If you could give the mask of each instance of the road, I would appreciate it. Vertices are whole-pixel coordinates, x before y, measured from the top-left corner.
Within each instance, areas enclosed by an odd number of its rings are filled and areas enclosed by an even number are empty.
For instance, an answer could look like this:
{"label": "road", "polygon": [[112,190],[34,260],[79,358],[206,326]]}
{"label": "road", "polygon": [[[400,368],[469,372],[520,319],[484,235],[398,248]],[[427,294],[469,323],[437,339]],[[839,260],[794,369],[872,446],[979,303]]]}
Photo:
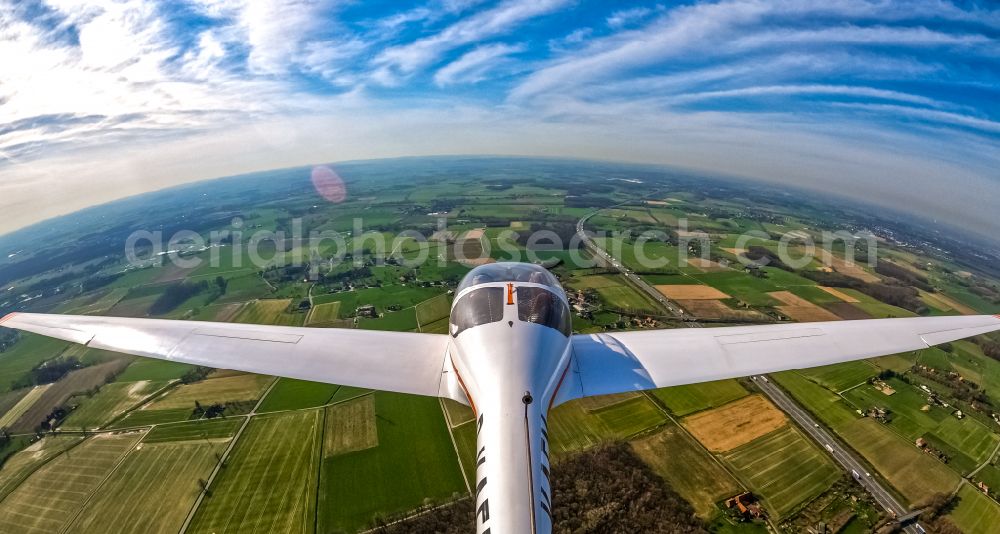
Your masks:
{"label": "road", "polygon": [[576,231],[581,240],[588,249],[613,267],[656,302],[666,309],[670,314],[682,319],[687,317],[686,313],[679,307],[670,301],[661,293],[651,286],[596,244],[584,231],[585,222],[598,212],[594,212],[585,216],[578,221]]}
{"label": "road", "polygon": [[[908,510],[874,478],[869,475],[866,467],[826,429],[818,424],[808,412],[802,408],[782,390],[765,377],[754,377],[757,386],[780,408],[784,411],[819,444],[847,471],[860,475],[854,477],[873,497],[878,504],[898,518],[907,514]],[[905,533],[920,534],[915,523],[904,527]]]}
{"label": "road", "polygon": [[[765,394],[794,420],[849,473],[857,472],[861,478],[855,477],[864,489],[870,493],[876,502],[886,510],[898,518],[906,515],[907,511],[878,481],[867,474],[868,470],[849,450],[817,423],[809,413],[767,379],[756,379],[756,383]],[[654,288],[632,272],[595,243],[584,231],[584,226],[587,220],[598,212],[594,212],[579,219],[576,229],[578,236],[587,248],[611,265],[640,289],[648,294],[674,316],[685,320],[684,324],[689,327],[699,327],[703,326],[686,315],[684,311]],[[922,531],[915,522],[902,529],[907,533],[918,534]]]}

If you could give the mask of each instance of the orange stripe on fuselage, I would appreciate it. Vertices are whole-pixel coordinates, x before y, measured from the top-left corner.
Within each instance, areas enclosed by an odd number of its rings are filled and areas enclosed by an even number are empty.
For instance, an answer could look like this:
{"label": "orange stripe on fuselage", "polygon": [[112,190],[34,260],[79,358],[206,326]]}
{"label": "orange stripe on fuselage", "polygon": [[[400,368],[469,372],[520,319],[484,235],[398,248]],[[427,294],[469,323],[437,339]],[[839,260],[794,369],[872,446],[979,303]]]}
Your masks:
{"label": "orange stripe on fuselage", "polygon": [[555,399],[562,385],[570,367],[572,360],[570,359],[567,364],[557,385],[552,395],[548,406],[548,410],[551,410]]}
{"label": "orange stripe on fuselage", "polygon": [[466,396],[474,413],[474,416],[478,417],[478,412],[472,397],[469,392],[460,374],[454,364],[454,362],[452,359],[452,367],[455,374],[458,379],[459,384]]}

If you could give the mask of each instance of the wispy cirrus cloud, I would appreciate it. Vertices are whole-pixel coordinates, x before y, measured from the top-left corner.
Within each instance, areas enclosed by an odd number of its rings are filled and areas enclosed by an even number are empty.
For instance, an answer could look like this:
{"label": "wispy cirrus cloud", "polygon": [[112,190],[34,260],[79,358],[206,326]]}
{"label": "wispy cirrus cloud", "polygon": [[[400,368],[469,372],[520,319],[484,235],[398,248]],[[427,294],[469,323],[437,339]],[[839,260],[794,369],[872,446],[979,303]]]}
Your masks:
{"label": "wispy cirrus cloud", "polygon": [[[975,210],[976,198],[997,198],[1000,188],[997,168],[1000,77],[1000,7],[991,3],[933,0],[716,0],[667,5],[655,2],[606,3],[595,0],[431,0],[403,5],[332,0],[213,0],[82,2],[71,0],[0,1],[0,204],[11,227],[121,195],[183,181],[283,165],[371,156],[482,152],[588,156],[682,165],[829,190],[891,203],[902,197],[927,212],[961,218],[1000,234],[988,207]],[[31,193],[28,176],[45,189],[66,194],[44,205]],[[940,177],[961,181],[977,194],[969,196]]]}

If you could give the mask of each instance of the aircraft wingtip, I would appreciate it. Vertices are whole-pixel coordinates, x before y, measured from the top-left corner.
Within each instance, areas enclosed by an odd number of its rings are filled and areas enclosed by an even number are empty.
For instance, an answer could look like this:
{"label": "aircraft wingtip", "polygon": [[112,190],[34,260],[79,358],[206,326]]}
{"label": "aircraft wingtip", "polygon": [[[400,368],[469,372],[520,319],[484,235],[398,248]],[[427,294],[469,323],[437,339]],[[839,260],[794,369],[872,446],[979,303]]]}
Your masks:
{"label": "aircraft wingtip", "polygon": [[16,312],[12,312],[0,318],[0,325],[4,324],[7,321],[17,315],[17,313]]}

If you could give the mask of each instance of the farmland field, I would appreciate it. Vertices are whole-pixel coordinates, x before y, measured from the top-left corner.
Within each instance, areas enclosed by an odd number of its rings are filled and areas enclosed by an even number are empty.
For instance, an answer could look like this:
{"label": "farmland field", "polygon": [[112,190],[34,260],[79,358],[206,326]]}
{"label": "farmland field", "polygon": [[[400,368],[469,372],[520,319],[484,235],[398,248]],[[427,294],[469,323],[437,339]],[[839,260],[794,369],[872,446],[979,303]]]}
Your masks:
{"label": "farmland field", "polygon": [[726,380],[652,390],[652,394],[667,406],[674,415],[683,416],[705,409],[718,407],[749,394],[735,379]]}
{"label": "farmland field", "polygon": [[315,305],[308,316],[307,326],[327,324],[335,321],[339,319],[339,315],[341,303],[337,301]]}
{"label": "farmland field", "polygon": [[298,326],[304,321],[304,314],[285,313],[291,303],[291,299],[262,299],[250,302],[234,317],[234,322],[253,324],[275,325]]}
{"label": "farmland field", "polygon": [[807,379],[796,371],[786,371],[770,375],[774,380],[791,394],[798,402],[802,404],[828,426],[835,429],[842,425],[858,419],[853,409],[839,397],[821,386]]}
{"label": "farmland field", "polygon": [[229,417],[200,420],[173,424],[166,424],[158,426],[149,431],[142,440],[143,444],[178,441],[194,441],[215,440],[232,437],[243,423],[245,418],[241,417]]}
{"label": "farmland field", "polygon": [[207,479],[217,461],[217,456],[225,447],[226,441],[209,442],[149,443],[144,441],[132,451],[114,473],[96,492],[86,507],[70,527],[69,531],[83,533],[105,533],[110,532],[144,534],[149,533],[172,534],[178,531],[200,492],[199,479]]}
{"label": "farmland field", "polygon": [[81,441],[78,436],[47,436],[8,458],[0,469],[0,502],[38,467],[65,450]]}
{"label": "farmland field", "polygon": [[682,419],[682,423],[705,447],[714,452],[724,452],[734,449],[787,424],[786,416],[769,401],[760,395],[751,395],[714,409],[700,412]]}
{"label": "farmland field", "polygon": [[755,492],[763,496],[770,510],[779,517],[786,515],[800,504],[820,494],[832,485],[840,476],[840,471],[816,445],[809,441],[793,426],[785,426],[736,449],[725,455],[725,459],[740,472]]}
{"label": "farmland field", "polygon": [[670,484],[672,488],[692,503],[698,516],[708,520],[718,513],[716,502],[739,492],[740,486],[726,470],[718,464],[715,459],[675,425],[671,424],[652,436],[631,442],[632,448],[643,461]]}
{"label": "farmland field", "polygon": [[856,420],[839,428],[838,433],[859,452],[911,503],[917,502],[935,493],[952,491],[960,480],[959,475],[927,454],[922,452],[874,420],[867,418]]}
{"label": "farmland field", "polygon": [[465,493],[466,486],[438,399],[378,392],[374,396],[378,446],[326,457],[321,476],[319,530],[323,532],[342,530],[352,531],[367,526],[376,513],[388,514],[404,512],[420,505],[425,499],[442,500],[449,498],[453,492]]}
{"label": "farmland field", "polygon": [[442,294],[422,302],[416,305],[416,318],[421,327],[443,318],[447,318],[450,311],[450,302],[448,294]]}
{"label": "farmland field", "polygon": [[257,412],[266,412],[317,407],[328,403],[340,387],[336,385],[286,378],[281,378],[269,392]]}
{"label": "farmland field", "polygon": [[52,384],[45,384],[47,385],[34,386],[9,409],[0,419],[0,428],[5,428],[10,426],[20,418],[44,393]]}
{"label": "farmland field", "polygon": [[44,421],[49,413],[56,407],[62,405],[74,394],[89,390],[104,383],[109,374],[113,374],[122,369],[128,364],[128,360],[123,358],[72,371],[50,386],[31,405],[12,426],[13,429],[23,431],[34,429],[36,425]]}
{"label": "farmland field", "polygon": [[66,429],[81,428],[94,429],[107,423],[161,388],[165,386],[165,382],[138,381],[140,382],[115,382],[102,386],[98,393],[91,397],[84,397],[80,406],[74,410],[61,426]]}
{"label": "farmland field", "polygon": [[868,379],[878,374],[879,370],[869,362],[861,360],[857,361],[800,370],[800,373],[834,392],[838,392],[863,383]]}
{"label": "farmland field", "polygon": [[322,428],[322,412],[318,410],[305,411],[255,417],[250,423],[227,461],[227,465],[210,487],[212,494],[202,502],[188,531],[195,533],[245,532],[258,529],[262,532],[312,532],[314,527],[315,496],[319,457],[319,445]]}
{"label": "farmland field", "polygon": [[268,376],[251,374],[240,375],[215,378],[211,377],[201,381],[182,385],[155,400],[147,406],[143,406],[143,410],[168,410],[185,408],[194,409],[196,401],[206,406],[215,403],[225,403],[239,401],[250,401],[258,399],[274,378]]}
{"label": "farmland field", "polygon": [[363,450],[375,447],[379,445],[375,413],[374,393],[349,401],[326,407],[324,436],[322,449],[324,458],[330,456]]}
{"label": "farmland field", "polygon": [[994,532],[1000,522],[1000,507],[988,497],[969,484],[963,484],[958,493],[958,506],[947,515],[965,534],[973,534]]}
{"label": "farmland field", "polygon": [[[97,435],[72,448],[69,454],[60,455],[37,470],[0,503],[0,523],[12,532],[31,533],[45,533],[56,532],[65,527],[75,516],[85,501],[111,471],[120,459],[132,448],[142,435],[139,431],[121,435]],[[33,514],[25,513],[25,510],[35,510]]]}
{"label": "farmland field", "polygon": [[159,381],[165,381],[177,379],[194,367],[190,365],[171,361],[148,358],[136,358],[121,374],[116,377],[116,381],[121,382],[131,382],[144,380]]}
{"label": "farmland field", "polygon": [[552,410],[548,419],[548,424],[551,441],[550,445],[554,456],[572,451],[585,449],[609,440],[626,438],[647,429],[663,424],[666,419],[653,402],[644,396],[638,396],[591,411],[586,410],[586,403],[574,401],[559,406]]}

